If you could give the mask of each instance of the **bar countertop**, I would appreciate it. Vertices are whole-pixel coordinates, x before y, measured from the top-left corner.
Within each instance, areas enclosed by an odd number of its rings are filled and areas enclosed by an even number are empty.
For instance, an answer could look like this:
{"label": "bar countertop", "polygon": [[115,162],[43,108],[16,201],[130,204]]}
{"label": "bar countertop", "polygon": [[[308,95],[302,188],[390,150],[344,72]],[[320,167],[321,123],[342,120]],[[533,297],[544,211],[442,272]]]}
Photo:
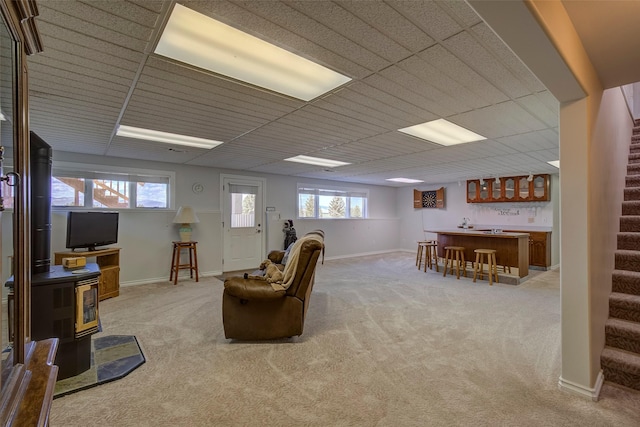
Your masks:
{"label": "bar countertop", "polygon": [[529,233],[505,232],[500,231],[496,232],[490,229],[469,229],[458,228],[454,229],[426,230],[424,231],[437,234],[437,248],[439,257],[444,257],[443,249],[447,246],[459,246],[464,248],[464,255],[467,260],[473,260],[475,256],[474,250],[479,248],[496,250],[496,261],[498,265],[514,267],[518,268],[518,276],[521,278],[528,275],[529,255]]}
{"label": "bar countertop", "polygon": [[458,228],[456,229],[428,230],[423,230],[426,232],[432,233],[453,235],[474,236],[492,237],[499,238],[517,238],[530,235],[527,233],[501,232],[495,233],[489,229],[466,229]]}

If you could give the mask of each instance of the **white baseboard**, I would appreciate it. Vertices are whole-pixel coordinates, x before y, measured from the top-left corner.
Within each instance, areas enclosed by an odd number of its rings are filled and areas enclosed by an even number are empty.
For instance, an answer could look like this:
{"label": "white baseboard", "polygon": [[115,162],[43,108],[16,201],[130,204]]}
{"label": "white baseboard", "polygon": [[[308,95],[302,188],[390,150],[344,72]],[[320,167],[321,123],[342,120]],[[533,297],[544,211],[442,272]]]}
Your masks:
{"label": "white baseboard", "polygon": [[597,401],[604,381],[604,377],[602,369],[598,374],[594,388],[588,388],[576,383],[566,380],[561,377],[559,378],[558,387],[560,390],[564,390],[581,396],[589,398],[594,401]]}
{"label": "white baseboard", "polygon": [[400,251],[406,251],[402,249],[388,249],[390,250],[377,251],[367,252],[352,254],[337,256],[327,257],[324,259],[328,261],[333,260],[346,259],[351,258],[367,256],[372,255],[376,255],[388,253],[392,253]]}
{"label": "white baseboard", "polygon": [[[152,278],[136,280],[123,282],[120,282],[120,286],[123,287],[135,286],[148,284],[162,282],[169,282],[169,277],[158,277],[156,278]],[[220,275],[223,273],[220,271],[213,271],[209,272],[203,272],[199,273],[199,277],[207,277]],[[184,273],[184,276],[188,276],[188,273]],[[182,274],[178,278],[184,278]]]}

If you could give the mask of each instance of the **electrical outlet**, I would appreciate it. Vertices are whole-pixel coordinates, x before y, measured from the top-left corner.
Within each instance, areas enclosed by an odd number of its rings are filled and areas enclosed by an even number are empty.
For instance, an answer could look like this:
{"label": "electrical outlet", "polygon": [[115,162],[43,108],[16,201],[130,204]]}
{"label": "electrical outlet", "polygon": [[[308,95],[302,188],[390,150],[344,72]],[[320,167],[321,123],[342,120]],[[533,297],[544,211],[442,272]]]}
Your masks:
{"label": "electrical outlet", "polygon": [[532,223],[534,222],[534,218],[533,217],[529,217],[528,219],[528,223]]}

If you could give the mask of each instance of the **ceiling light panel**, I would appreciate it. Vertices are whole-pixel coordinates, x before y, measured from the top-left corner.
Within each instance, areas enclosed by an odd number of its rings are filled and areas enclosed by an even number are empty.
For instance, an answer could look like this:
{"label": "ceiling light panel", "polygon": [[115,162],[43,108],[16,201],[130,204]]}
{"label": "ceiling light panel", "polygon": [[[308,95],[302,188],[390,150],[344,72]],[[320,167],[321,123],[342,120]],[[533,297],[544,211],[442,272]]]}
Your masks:
{"label": "ceiling light panel", "polygon": [[261,87],[306,101],[313,99],[348,82],[350,78],[234,28],[183,6],[176,4],[156,48],[155,53]]}
{"label": "ceiling light panel", "polygon": [[223,143],[224,142],[219,141],[195,137],[159,131],[128,126],[124,125],[120,125],[116,133],[118,136],[160,142],[170,144],[189,146],[208,149],[215,147]]}
{"label": "ceiling light panel", "polygon": [[390,179],[386,179],[386,181],[396,182],[401,183],[421,183],[425,181],[415,179],[405,178],[392,178]]}
{"label": "ceiling light panel", "polygon": [[350,164],[350,163],[339,161],[333,160],[301,155],[290,157],[291,158],[283,159],[286,161],[302,163],[315,165],[327,167],[335,167],[342,166]]}
{"label": "ceiling light panel", "polygon": [[438,144],[447,146],[476,141],[485,140],[486,138],[469,130],[443,119],[439,119],[433,121],[405,128],[399,129],[399,131],[413,136],[433,142]]}

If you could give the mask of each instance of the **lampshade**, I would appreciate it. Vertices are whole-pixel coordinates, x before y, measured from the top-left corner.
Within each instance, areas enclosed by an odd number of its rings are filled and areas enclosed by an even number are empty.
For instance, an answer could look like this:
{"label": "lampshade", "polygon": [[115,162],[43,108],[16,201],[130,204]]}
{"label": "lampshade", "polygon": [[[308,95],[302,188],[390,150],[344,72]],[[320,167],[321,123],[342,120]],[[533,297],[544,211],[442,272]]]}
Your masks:
{"label": "lampshade", "polygon": [[194,210],[191,206],[181,206],[178,210],[174,219],[173,218],[173,223],[189,224],[194,223],[198,223],[199,220]]}

